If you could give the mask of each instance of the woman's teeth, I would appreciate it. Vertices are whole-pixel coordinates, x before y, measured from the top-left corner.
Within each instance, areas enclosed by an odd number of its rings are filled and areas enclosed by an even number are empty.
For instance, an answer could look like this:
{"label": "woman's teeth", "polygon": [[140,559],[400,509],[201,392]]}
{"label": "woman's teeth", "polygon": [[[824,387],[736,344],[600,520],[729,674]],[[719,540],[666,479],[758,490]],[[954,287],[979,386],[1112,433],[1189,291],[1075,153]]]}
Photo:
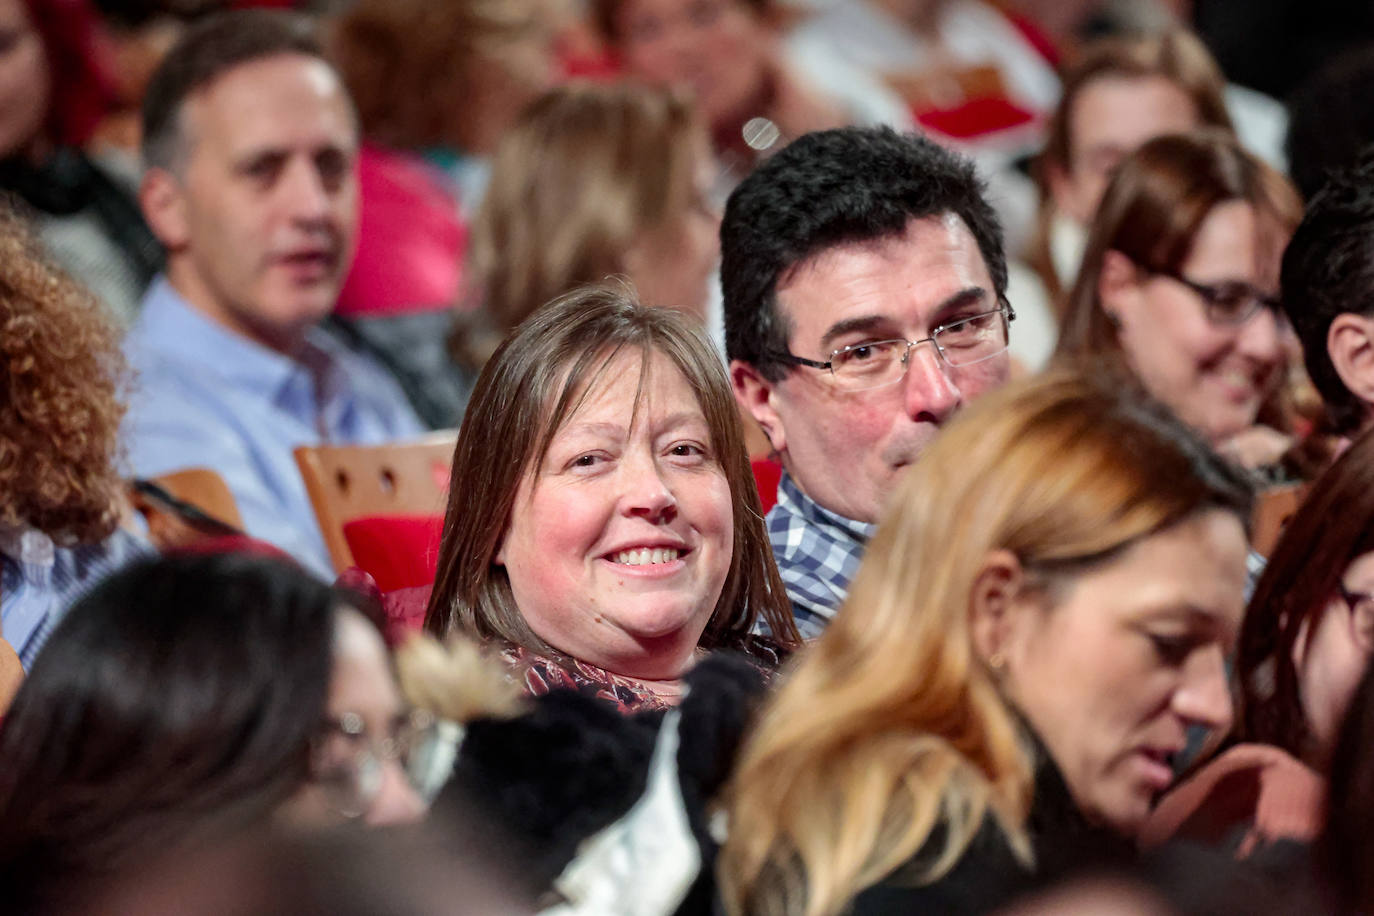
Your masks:
{"label": "woman's teeth", "polygon": [[658,564],[675,561],[679,556],[679,550],[674,548],[642,548],[622,551],[614,555],[613,560],[617,563],[627,565],[639,565]]}

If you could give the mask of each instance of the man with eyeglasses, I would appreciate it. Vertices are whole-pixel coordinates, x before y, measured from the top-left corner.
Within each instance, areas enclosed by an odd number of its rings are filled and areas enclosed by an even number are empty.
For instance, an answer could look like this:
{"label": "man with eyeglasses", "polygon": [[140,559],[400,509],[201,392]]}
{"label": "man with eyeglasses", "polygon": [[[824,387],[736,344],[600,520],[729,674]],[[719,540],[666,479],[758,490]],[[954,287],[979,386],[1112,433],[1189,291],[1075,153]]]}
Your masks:
{"label": "man with eyeglasses", "polygon": [[762,427],[783,467],[777,504],[766,519],[774,552],[803,637],[818,635],[846,597],[848,586],[900,475],[961,406],[1008,379],[1008,329],[1014,314],[1005,297],[1007,274],[1000,227],[970,162],[924,139],[883,128],[848,128],[805,135],[762,164],[729,198],[721,229],[723,288],[727,350],[736,397]]}

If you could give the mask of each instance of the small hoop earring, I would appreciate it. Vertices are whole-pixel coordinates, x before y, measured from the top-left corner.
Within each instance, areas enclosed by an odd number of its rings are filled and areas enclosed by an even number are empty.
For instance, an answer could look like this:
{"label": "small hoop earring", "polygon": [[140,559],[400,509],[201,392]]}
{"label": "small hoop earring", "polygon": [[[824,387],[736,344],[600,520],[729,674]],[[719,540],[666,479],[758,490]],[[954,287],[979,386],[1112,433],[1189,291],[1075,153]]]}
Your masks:
{"label": "small hoop earring", "polygon": [[994,652],[987,658],[987,664],[989,668],[996,672],[1000,672],[1005,665],[1005,657],[999,652]]}

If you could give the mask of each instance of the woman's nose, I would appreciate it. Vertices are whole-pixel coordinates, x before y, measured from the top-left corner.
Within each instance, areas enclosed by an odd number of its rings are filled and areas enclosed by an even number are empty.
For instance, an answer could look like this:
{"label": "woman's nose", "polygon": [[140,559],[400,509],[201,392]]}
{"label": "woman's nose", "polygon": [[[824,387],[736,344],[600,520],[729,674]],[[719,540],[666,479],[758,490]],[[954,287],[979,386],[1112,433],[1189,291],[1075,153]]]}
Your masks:
{"label": "woman's nose", "polygon": [[384,763],[382,771],[382,781],[377,793],[366,813],[365,820],[370,825],[377,826],[396,825],[417,822],[425,815],[425,805],[402,771],[397,761],[389,760]]}
{"label": "woman's nose", "polygon": [[1206,657],[1198,659],[1196,665],[1188,672],[1185,681],[1175,693],[1173,706],[1176,713],[1189,722],[1216,731],[1226,730],[1230,727],[1233,715],[1233,704],[1224,659],[1221,651],[1218,647]]}

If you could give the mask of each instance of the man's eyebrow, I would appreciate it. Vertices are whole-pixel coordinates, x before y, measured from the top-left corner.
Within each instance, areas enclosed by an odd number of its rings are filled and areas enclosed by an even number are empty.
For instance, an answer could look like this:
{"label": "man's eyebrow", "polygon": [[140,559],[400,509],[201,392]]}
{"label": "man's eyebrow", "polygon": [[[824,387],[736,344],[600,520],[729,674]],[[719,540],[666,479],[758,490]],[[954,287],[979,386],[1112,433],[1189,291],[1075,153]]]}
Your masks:
{"label": "man's eyebrow", "polygon": [[[878,315],[864,315],[842,320],[832,325],[821,338],[820,344],[824,349],[837,338],[849,333],[894,327],[894,320],[888,316]],[[938,326],[946,315],[956,309],[983,302],[989,296],[986,288],[974,286],[959,290],[942,300],[933,311],[932,327]]]}
{"label": "man's eyebrow", "polygon": [[822,347],[826,347],[837,338],[853,332],[870,331],[880,327],[890,327],[894,324],[890,318],[880,315],[866,315],[845,319],[835,323],[823,335],[820,342]]}
{"label": "man's eyebrow", "polygon": [[235,168],[240,169],[250,168],[263,163],[277,163],[285,161],[289,156],[289,150],[273,147],[258,147],[243,150],[233,155],[232,161]]}
{"label": "man's eyebrow", "polygon": [[988,295],[988,291],[982,287],[968,287],[953,294],[942,301],[932,314],[932,329],[939,326],[948,315],[958,309],[983,303]]}

